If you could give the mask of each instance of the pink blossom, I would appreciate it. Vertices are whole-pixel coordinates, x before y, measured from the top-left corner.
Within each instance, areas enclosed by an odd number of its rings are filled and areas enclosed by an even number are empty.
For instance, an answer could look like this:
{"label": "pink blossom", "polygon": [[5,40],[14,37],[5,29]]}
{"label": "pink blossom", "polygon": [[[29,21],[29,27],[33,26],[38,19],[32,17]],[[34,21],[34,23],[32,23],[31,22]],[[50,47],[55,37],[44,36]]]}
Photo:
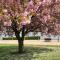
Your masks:
{"label": "pink blossom", "polygon": [[28,4],[26,9],[24,10],[28,11],[32,9],[34,9],[34,2],[31,0]]}

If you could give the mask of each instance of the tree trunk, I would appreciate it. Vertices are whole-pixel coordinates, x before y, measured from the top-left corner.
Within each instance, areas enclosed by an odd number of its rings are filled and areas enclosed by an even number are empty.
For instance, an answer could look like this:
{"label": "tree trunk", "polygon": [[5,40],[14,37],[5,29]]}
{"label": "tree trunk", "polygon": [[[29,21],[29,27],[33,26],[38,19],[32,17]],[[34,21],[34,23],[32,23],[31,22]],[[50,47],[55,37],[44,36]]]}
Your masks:
{"label": "tree trunk", "polygon": [[18,41],[18,49],[19,51],[17,52],[22,53],[23,53],[24,42],[23,44],[24,40],[25,32],[24,34],[25,30],[25,26],[23,24],[22,31],[22,37],[20,37],[20,35],[19,31],[15,31],[15,34]]}
{"label": "tree trunk", "polygon": [[17,52],[22,53],[23,53],[23,48],[24,46],[22,38],[19,38],[22,40],[18,40],[18,49],[19,51]]}
{"label": "tree trunk", "polygon": [[15,33],[16,37],[18,41],[18,52],[21,53],[23,52],[23,41],[21,36],[20,38],[20,34],[16,32]]}
{"label": "tree trunk", "polygon": [[23,53],[23,48],[24,46],[23,45],[25,32],[25,25],[22,25],[22,37],[20,37],[20,32],[21,31],[17,30],[17,26],[18,28],[16,21],[13,20],[12,23],[12,29],[14,30],[16,38],[17,38],[18,42],[18,48],[19,52],[18,50],[19,53]]}

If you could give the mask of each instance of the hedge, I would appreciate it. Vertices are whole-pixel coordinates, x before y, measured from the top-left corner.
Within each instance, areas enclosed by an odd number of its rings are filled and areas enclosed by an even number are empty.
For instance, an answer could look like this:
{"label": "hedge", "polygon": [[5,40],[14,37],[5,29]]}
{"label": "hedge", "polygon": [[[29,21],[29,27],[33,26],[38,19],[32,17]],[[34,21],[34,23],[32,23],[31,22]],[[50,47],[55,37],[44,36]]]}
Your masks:
{"label": "hedge", "polygon": [[[40,36],[33,36],[31,37],[26,37],[23,39],[28,40],[39,40],[40,38]],[[7,37],[9,38],[4,37],[3,40],[17,40],[17,38],[15,37]]]}

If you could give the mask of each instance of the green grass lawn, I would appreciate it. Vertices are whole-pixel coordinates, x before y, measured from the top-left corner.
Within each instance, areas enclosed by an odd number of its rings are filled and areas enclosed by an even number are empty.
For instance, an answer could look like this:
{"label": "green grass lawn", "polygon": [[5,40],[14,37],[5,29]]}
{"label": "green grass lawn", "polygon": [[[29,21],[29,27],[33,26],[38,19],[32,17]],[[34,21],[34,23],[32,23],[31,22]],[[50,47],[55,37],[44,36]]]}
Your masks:
{"label": "green grass lawn", "polygon": [[60,60],[60,46],[34,46],[30,45],[28,46],[24,46],[24,48],[25,52],[23,54],[19,54],[17,53],[18,49],[18,46],[17,45],[13,46],[15,45],[0,45],[0,60]]}

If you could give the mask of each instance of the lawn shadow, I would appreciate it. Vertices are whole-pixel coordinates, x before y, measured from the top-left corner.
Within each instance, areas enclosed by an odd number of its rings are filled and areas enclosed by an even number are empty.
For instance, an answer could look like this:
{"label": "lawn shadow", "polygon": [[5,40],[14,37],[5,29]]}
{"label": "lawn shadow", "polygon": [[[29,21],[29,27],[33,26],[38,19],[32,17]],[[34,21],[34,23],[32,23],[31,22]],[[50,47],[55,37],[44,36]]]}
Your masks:
{"label": "lawn shadow", "polygon": [[14,46],[16,47],[12,46],[4,47],[6,46],[2,47],[0,47],[0,60],[31,60],[37,57],[41,57],[39,56],[43,53],[48,53],[54,51],[53,49],[45,46],[44,47],[42,46],[37,47],[35,46],[36,47],[32,46],[24,46],[24,52],[21,54],[18,53],[18,46]]}
{"label": "lawn shadow", "polygon": [[[40,47],[34,47],[28,46],[30,47],[24,47],[24,52],[21,54],[18,53],[18,51],[12,52],[11,51],[11,56],[15,56],[16,59],[16,56],[18,60],[20,59],[21,60],[30,60],[34,58],[34,54],[35,55],[38,55],[44,53],[48,53],[53,51],[54,50],[50,48]],[[35,56],[36,57],[38,56]]]}
{"label": "lawn shadow", "polygon": [[19,53],[18,51],[14,51],[9,53],[13,54],[11,55],[23,54],[25,54],[27,52],[25,51]]}

